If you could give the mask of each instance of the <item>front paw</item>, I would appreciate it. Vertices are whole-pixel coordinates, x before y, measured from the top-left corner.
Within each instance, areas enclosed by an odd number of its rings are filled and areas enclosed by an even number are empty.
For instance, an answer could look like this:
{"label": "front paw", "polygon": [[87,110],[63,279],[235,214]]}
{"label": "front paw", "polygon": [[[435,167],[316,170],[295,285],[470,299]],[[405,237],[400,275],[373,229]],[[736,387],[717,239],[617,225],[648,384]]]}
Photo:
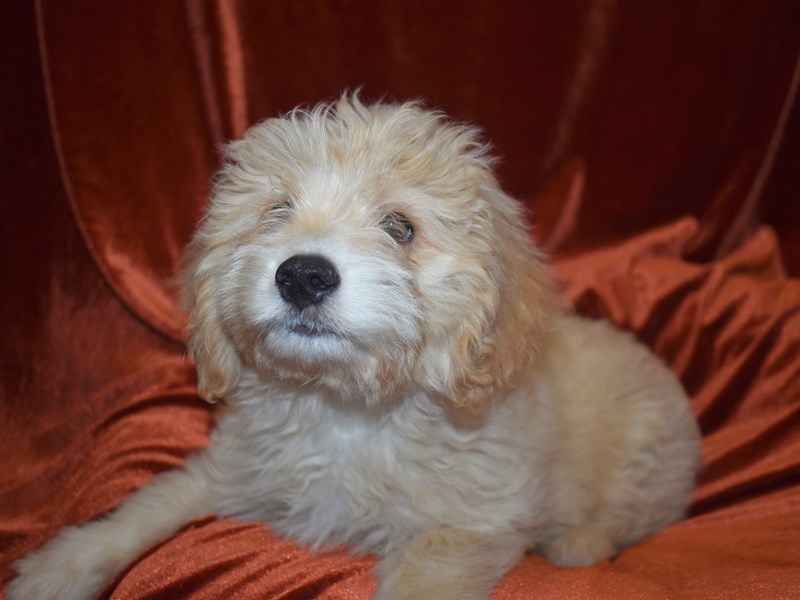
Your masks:
{"label": "front paw", "polygon": [[576,525],[569,527],[565,527],[549,540],[542,544],[541,551],[550,561],[557,565],[566,567],[589,566],[613,556],[616,550],[615,545],[609,533],[600,528],[584,525]]}
{"label": "front paw", "polygon": [[449,528],[440,528],[418,534],[407,544],[384,559],[378,567],[380,582],[374,600],[486,600],[503,574],[523,557],[527,542],[522,535],[505,533],[495,536]]}
{"label": "front paw", "polygon": [[106,581],[105,575],[84,573],[66,570],[61,571],[53,570],[48,566],[42,569],[42,565],[31,565],[26,561],[17,563],[16,568],[20,574],[10,583],[6,590],[7,600],[92,600],[101,591]]}
{"label": "front paw", "polygon": [[8,600],[90,600],[96,597],[108,580],[114,576],[119,565],[113,549],[98,540],[87,539],[86,532],[77,527],[71,527],[61,531],[58,536],[41,548],[16,563],[14,567],[18,575],[6,588],[6,596]]}

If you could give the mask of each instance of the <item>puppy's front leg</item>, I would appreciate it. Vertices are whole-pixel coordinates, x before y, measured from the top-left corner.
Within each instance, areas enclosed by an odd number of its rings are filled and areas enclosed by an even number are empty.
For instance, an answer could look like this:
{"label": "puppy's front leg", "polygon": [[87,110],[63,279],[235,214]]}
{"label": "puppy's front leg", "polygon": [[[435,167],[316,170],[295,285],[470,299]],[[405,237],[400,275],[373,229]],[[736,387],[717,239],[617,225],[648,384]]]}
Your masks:
{"label": "puppy's front leg", "polygon": [[528,545],[528,540],[520,533],[508,533],[493,536],[459,529],[442,528],[419,533],[407,544],[383,560],[377,569],[381,579],[375,598],[381,600],[486,600],[501,577],[522,558]]}
{"label": "puppy's front leg", "polygon": [[137,491],[119,507],[101,519],[84,525],[65,528],[40,549],[15,564],[19,576],[11,582],[6,591],[8,600],[87,600],[96,596],[105,584],[133,558],[152,544],[166,538],[177,530],[187,521],[213,512],[210,490],[210,478],[207,466],[208,456],[204,453],[189,458],[183,468],[163,473]]}

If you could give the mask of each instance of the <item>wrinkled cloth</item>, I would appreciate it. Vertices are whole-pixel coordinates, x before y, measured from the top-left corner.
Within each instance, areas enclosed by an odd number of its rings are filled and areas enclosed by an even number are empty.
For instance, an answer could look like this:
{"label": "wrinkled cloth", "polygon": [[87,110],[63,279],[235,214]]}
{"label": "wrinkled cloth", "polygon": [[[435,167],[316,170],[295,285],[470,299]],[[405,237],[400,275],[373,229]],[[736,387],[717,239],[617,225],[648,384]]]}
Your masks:
{"label": "wrinkled cloth", "polygon": [[[688,518],[598,566],[563,570],[532,554],[501,580],[495,598],[792,598],[800,595],[800,114],[800,5],[792,0],[764,3],[615,0],[499,4],[470,0],[450,6],[420,2],[262,2],[258,0],[112,3],[41,0],[1,8],[0,181],[0,266],[4,290],[0,297],[2,391],[0,415],[0,582],[10,580],[12,563],[63,527],[102,515],[159,472],[174,467],[207,444],[213,410],[197,397],[194,368],[186,358],[175,276],[181,250],[202,216],[222,145],[261,119],[362,86],[364,98],[423,98],[457,118],[481,125],[502,159],[496,168],[504,188],[527,203],[538,243],[553,256],[553,268],[576,311],[629,329],[673,368],[688,391],[703,432],[703,467]],[[195,521],[135,559],[103,592],[108,598],[368,598],[375,587],[374,558],[336,549],[314,554],[260,525],[208,518]]]}

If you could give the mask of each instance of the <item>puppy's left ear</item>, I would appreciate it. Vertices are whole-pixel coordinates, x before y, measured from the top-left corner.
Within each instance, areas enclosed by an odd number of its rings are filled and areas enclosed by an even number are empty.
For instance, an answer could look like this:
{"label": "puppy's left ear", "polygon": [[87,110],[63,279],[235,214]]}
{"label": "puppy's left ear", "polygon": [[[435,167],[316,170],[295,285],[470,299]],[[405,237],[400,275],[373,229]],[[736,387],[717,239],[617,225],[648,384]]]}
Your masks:
{"label": "puppy's left ear", "polygon": [[420,364],[429,390],[446,397],[454,406],[475,414],[482,412],[496,392],[513,385],[520,372],[530,367],[548,338],[552,319],[564,306],[541,252],[532,241],[521,206],[502,192],[492,176],[483,186],[477,225],[471,237],[481,250],[464,261],[463,285],[459,291],[460,302],[455,299],[449,304],[454,313],[447,330],[431,334],[440,341],[425,346]]}

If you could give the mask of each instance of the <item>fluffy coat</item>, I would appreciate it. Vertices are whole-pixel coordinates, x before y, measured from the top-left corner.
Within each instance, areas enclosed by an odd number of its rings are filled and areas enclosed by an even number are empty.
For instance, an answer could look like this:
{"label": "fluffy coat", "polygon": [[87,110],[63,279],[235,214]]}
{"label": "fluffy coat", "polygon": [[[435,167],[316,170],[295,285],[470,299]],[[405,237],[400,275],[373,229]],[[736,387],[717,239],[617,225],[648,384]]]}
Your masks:
{"label": "fluffy coat", "polygon": [[530,239],[519,204],[502,192],[491,171],[492,160],[478,132],[413,103],[364,105],[355,95],[258,124],[230,146],[206,218],[187,251],[184,273],[191,354],[197,363],[200,394],[210,401],[223,400],[209,447],[178,470],[161,474],[101,520],[61,531],[55,539],[17,564],[19,576],[8,589],[9,600],[87,599],[139,552],[176,531],[187,520],[209,514],[270,522],[275,530],[318,549],[342,544],[381,557],[377,599],[487,599],[498,579],[530,549],[537,549],[559,565],[587,565],[608,557],[682,517],[690,498],[698,462],[699,434],[685,394],[671,372],[632,337],[602,322],[589,322],[566,312],[541,255]]}

